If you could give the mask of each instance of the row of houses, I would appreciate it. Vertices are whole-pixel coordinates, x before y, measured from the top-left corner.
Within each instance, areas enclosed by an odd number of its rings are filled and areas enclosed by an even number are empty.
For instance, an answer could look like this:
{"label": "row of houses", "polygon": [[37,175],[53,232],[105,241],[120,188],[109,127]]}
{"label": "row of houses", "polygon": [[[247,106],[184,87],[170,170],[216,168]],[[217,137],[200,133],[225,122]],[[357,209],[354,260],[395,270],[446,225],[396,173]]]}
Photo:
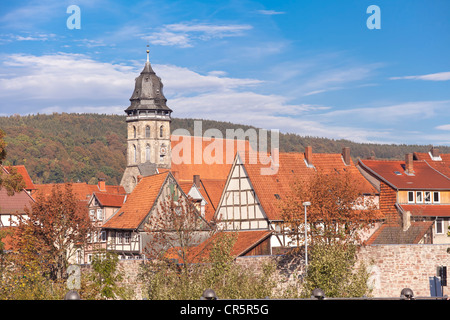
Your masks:
{"label": "row of houses", "polygon": [[[291,245],[283,230],[283,222],[279,202],[289,196],[292,186],[296,179],[308,177],[318,170],[325,172],[346,172],[361,183],[361,196],[374,199],[381,213],[381,217],[365,235],[365,244],[441,244],[450,242],[447,233],[450,222],[450,154],[441,154],[435,147],[428,153],[407,154],[403,160],[359,159],[355,165],[350,155],[350,149],[344,148],[341,154],[312,153],[312,147],[307,147],[304,153],[279,153],[276,174],[261,175],[261,168],[270,169],[270,165],[264,165],[257,161],[250,161],[251,153],[237,151],[232,164],[215,164],[217,171],[205,166],[193,168],[188,164],[178,164],[169,169],[160,169],[154,174],[141,177],[132,191],[128,194],[122,186],[111,186],[100,180],[96,186],[83,183],[72,183],[72,189],[78,200],[86,203],[87,213],[97,231],[92,234],[86,246],[79,249],[75,263],[89,263],[93,250],[100,248],[116,252],[124,259],[142,259],[146,257],[148,247],[152,245],[152,239],[146,227],[152,219],[156,219],[163,202],[171,195],[176,194],[180,197],[190,197],[195,204],[199,217],[205,221],[203,234],[199,233],[196,245],[203,246],[212,234],[212,229],[222,232],[235,231],[238,235],[234,251],[236,255],[263,255],[280,253]],[[0,190],[0,217],[1,227],[10,227],[17,218],[17,214],[25,214],[24,207],[29,208],[38,194],[50,195],[53,184],[33,184],[24,166],[16,166],[26,182],[25,190],[8,197],[5,188]],[[189,178],[185,172],[194,173]],[[210,142],[204,142],[204,147],[208,146]],[[1,168],[7,174],[8,168]]]}
{"label": "row of houses", "polygon": [[[278,254],[293,245],[286,233],[280,203],[288,198],[296,181],[311,179],[316,172],[338,175],[348,174],[358,186],[361,197],[375,203],[380,217],[362,237],[366,244],[428,244],[449,242],[447,235],[450,219],[450,154],[442,154],[434,147],[427,153],[406,154],[404,160],[359,159],[355,164],[349,148],[344,148],[340,154],[314,153],[311,146],[306,147],[303,153],[284,153],[274,149],[269,153],[258,153],[249,139],[226,139],[184,134],[174,135],[170,128],[172,110],[166,104],[161,80],[155,73],[150,64],[147,49],[147,61],[140,75],[136,78],[130,106],[125,110],[127,129],[127,163],[120,186],[110,186],[104,180],[95,185],[72,183],[72,188],[78,200],[86,204],[86,212],[97,230],[90,237],[87,245],[79,248],[75,263],[88,263],[95,249],[101,248],[116,252],[124,259],[142,259],[147,257],[146,249],[156,245],[149,226],[151,222],[165,217],[164,202],[170,197],[185,199],[190,197],[201,225],[197,231],[192,251],[196,251],[217,234],[237,232],[237,240],[232,251],[235,255],[263,255]],[[33,184],[24,166],[16,166],[27,184],[24,190],[10,197],[4,188],[0,190],[0,227],[11,227],[18,215],[24,215],[38,194],[51,195],[52,184]],[[8,167],[2,167],[3,172],[8,174]]]}

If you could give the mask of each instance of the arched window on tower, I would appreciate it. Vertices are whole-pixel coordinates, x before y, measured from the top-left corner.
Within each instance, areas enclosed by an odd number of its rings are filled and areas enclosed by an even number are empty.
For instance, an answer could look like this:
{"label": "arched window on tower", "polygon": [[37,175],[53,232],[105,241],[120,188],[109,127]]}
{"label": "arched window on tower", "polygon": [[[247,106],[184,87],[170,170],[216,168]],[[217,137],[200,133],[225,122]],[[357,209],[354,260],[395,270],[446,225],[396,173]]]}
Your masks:
{"label": "arched window on tower", "polygon": [[136,128],[137,127],[133,126],[133,137],[136,138],[137,136]]}
{"label": "arched window on tower", "polygon": [[163,130],[164,132],[163,126],[160,126],[160,136],[162,139],[163,135]]}
{"label": "arched window on tower", "polygon": [[137,154],[136,145],[133,145],[133,162],[136,163],[137,161]]}
{"label": "arched window on tower", "polygon": [[150,158],[150,154],[151,156],[150,151],[150,145],[147,144],[146,149],[146,160],[147,162],[151,161]]}
{"label": "arched window on tower", "polygon": [[146,129],[145,134],[146,138],[150,138],[150,126],[146,126]]}

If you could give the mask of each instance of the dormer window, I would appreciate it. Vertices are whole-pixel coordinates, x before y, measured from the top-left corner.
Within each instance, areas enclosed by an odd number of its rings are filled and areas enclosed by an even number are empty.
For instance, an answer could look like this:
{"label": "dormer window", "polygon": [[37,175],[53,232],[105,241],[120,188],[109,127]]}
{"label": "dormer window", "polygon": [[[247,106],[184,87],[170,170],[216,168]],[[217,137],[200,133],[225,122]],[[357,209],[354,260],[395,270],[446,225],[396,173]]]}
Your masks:
{"label": "dormer window", "polygon": [[423,203],[423,193],[421,191],[417,191],[416,194],[416,203]]}
{"label": "dormer window", "polygon": [[408,191],[408,203],[414,203],[414,191]]}
{"label": "dormer window", "polygon": [[425,203],[431,203],[431,192],[429,191],[425,191],[424,194],[424,199]]}
{"label": "dormer window", "polygon": [[440,193],[438,192],[433,192],[433,202],[436,203],[440,203]]}

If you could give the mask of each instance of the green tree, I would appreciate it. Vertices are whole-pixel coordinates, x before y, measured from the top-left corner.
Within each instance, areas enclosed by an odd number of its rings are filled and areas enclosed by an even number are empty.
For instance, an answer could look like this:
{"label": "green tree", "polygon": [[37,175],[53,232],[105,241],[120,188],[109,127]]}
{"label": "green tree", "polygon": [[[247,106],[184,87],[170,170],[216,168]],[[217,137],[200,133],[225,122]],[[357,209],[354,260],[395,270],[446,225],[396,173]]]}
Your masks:
{"label": "green tree", "polygon": [[310,263],[307,267],[306,274],[303,282],[302,295],[305,297],[310,297],[313,290],[316,288],[322,289],[327,297],[341,297],[345,298],[356,297],[361,297],[370,293],[367,284],[369,274],[363,264],[356,267],[356,253],[357,247],[353,245],[346,245],[337,243],[331,244],[317,243],[311,248]]}
{"label": "green tree", "polygon": [[99,251],[97,254],[93,255],[91,266],[92,268],[87,277],[86,276],[88,284],[84,289],[85,294],[84,297],[90,299],[118,299],[116,298],[124,299],[129,297],[129,292],[126,287],[121,285],[124,275],[123,271],[119,267],[119,258],[116,253],[105,251]]}

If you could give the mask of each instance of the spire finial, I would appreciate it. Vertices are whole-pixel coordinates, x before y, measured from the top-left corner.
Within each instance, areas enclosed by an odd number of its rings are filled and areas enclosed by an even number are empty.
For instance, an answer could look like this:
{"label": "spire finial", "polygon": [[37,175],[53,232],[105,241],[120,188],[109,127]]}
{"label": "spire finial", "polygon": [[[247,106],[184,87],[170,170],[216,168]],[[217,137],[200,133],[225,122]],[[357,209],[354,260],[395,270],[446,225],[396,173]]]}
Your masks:
{"label": "spire finial", "polygon": [[146,49],[147,55],[147,62],[149,62],[149,48],[148,50],[149,46],[148,44],[147,46],[147,51]]}

